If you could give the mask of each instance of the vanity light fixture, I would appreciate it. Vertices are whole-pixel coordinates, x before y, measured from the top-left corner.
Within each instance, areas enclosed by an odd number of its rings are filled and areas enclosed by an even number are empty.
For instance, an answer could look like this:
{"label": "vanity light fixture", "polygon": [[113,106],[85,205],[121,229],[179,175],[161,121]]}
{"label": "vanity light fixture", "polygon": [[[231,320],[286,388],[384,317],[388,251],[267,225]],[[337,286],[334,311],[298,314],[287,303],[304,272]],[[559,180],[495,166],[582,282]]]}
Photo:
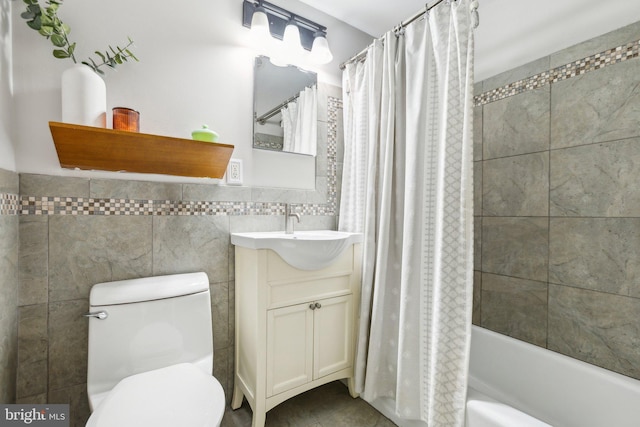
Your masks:
{"label": "vanity light fixture", "polygon": [[[326,64],[333,59],[326,37],[327,28],[264,0],[243,0],[243,26],[250,28],[257,43],[263,47],[271,42],[269,35],[284,42],[288,57],[299,57],[304,54],[304,49],[311,52],[309,56],[312,61],[319,64]],[[280,56],[271,52],[271,56]]]}
{"label": "vanity light fixture", "polygon": [[266,9],[260,6],[256,7],[251,19],[251,36],[259,45],[264,46],[271,36],[269,28],[269,20]]}

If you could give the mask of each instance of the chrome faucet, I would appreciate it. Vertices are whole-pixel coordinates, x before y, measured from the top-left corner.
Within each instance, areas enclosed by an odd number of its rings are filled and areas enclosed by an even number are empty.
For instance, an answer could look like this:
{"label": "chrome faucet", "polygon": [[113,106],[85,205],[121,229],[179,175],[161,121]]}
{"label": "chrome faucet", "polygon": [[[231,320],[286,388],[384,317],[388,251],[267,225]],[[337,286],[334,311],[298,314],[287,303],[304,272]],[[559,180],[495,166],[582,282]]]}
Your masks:
{"label": "chrome faucet", "polygon": [[286,219],[285,217],[286,223],[285,234],[293,234],[294,232],[294,226],[293,217],[295,217],[296,218],[298,223],[300,223],[301,217],[300,213],[294,212],[292,211],[293,209],[291,205],[287,204],[286,207],[285,211]]}

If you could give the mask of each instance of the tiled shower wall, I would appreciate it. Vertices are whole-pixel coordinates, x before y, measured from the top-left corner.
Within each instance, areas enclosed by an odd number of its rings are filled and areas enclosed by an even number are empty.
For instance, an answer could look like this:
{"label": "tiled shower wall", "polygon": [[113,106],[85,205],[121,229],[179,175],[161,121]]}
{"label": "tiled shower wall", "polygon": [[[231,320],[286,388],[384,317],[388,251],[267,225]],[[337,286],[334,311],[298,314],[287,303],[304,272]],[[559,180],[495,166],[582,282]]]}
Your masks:
{"label": "tiled shower wall", "polygon": [[18,281],[18,218],[17,214],[18,190],[18,174],[0,169],[0,330],[2,334],[0,338],[0,402],[7,403],[15,402],[17,338],[17,303]]}
{"label": "tiled shower wall", "polygon": [[474,322],[484,327],[632,377],[640,379],[640,217],[640,60],[639,56],[640,23],[636,23],[477,84],[475,115],[475,218],[476,232]]}
{"label": "tiled shower wall", "polygon": [[89,414],[86,390],[87,346],[88,322],[81,314],[88,310],[90,285],[100,282],[156,275],[203,271],[208,274],[212,298],[214,346],[214,374],[224,387],[227,398],[231,397],[233,377],[234,323],[234,251],[230,241],[231,232],[285,230],[284,203],[294,203],[303,215],[296,229],[335,229],[341,146],[341,89],[336,87],[325,87],[318,96],[325,101],[319,105],[317,175],[316,191],[239,187],[197,184],[182,184],[60,177],[20,174],[21,214],[19,218],[19,308],[17,401],[28,403],[71,403],[72,426],[83,426]]}

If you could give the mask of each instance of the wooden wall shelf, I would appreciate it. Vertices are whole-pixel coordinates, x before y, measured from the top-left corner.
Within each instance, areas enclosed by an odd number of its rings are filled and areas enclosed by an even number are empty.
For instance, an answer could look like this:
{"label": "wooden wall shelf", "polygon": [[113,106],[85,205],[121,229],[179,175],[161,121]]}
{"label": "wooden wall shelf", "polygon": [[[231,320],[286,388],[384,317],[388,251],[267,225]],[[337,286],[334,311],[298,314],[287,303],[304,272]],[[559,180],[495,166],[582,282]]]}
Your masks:
{"label": "wooden wall shelf", "polygon": [[122,131],[57,122],[48,122],[60,163],[63,168],[76,168],[86,170],[121,171],[126,172],[160,174],[193,177],[223,178],[234,147],[230,145],[132,132]]}

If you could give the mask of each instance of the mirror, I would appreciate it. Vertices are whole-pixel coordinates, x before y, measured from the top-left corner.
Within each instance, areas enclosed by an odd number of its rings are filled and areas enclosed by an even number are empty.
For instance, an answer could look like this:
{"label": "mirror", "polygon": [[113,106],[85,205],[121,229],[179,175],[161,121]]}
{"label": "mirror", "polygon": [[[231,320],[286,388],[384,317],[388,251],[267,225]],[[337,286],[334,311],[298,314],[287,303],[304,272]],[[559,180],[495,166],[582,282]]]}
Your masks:
{"label": "mirror", "polygon": [[291,65],[285,66],[276,66],[267,56],[260,56],[255,59],[254,74],[254,135],[253,148],[295,153],[315,156],[317,143],[317,74]]}

